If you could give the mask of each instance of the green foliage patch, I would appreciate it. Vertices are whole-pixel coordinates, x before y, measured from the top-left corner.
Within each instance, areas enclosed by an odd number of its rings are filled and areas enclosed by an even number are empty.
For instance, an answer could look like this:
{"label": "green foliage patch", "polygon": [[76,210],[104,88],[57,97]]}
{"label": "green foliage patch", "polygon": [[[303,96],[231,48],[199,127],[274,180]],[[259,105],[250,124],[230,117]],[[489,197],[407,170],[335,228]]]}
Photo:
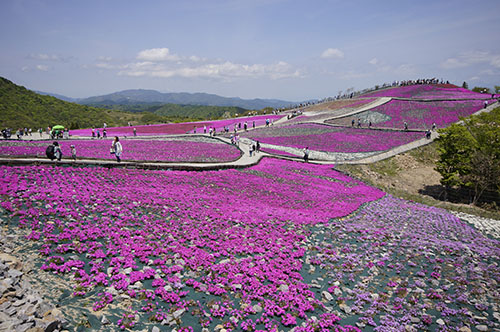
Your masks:
{"label": "green foliage patch", "polygon": [[483,113],[463,119],[462,123],[454,124],[447,128],[439,130],[441,135],[437,140],[438,145],[439,159],[436,165],[436,169],[442,176],[441,183],[448,188],[467,188],[473,191],[473,203],[477,203],[485,192],[493,192],[500,193],[500,107],[488,113]]}

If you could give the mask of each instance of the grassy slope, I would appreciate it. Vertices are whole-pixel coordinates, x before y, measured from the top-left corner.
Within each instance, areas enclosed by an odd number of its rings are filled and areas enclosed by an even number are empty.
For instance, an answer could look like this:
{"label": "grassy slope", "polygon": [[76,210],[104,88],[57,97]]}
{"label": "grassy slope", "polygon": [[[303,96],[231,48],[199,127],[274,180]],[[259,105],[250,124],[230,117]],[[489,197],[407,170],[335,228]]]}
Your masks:
{"label": "grassy slope", "polygon": [[463,212],[488,218],[500,220],[500,211],[486,210],[473,205],[459,204],[438,200],[424,193],[426,186],[439,186],[439,181],[440,175],[434,169],[438,156],[436,149],[436,144],[433,143],[408,152],[382,161],[367,165],[336,165],[337,169],[374,186],[378,187],[394,196],[433,206],[444,208],[449,210]]}

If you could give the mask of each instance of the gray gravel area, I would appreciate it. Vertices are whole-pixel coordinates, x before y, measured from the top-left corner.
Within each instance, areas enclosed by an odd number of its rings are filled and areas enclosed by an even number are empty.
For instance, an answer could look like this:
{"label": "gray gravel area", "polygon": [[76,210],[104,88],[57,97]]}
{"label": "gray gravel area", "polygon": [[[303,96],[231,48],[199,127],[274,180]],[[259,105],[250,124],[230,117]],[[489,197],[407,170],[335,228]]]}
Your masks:
{"label": "gray gravel area", "polygon": [[461,212],[449,211],[457,217],[470,223],[485,235],[488,235],[498,239],[500,238],[500,220],[490,219],[468,214]]}

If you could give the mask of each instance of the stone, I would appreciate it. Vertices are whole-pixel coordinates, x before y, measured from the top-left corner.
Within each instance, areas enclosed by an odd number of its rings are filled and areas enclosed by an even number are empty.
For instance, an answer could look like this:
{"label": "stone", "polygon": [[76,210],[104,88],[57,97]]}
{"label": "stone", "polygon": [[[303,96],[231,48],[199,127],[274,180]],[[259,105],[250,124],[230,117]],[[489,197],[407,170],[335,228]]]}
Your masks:
{"label": "stone", "polygon": [[101,323],[102,325],[106,325],[110,324],[110,322],[104,314],[101,319]]}
{"label": "stone", "polygon": [[11,306],[11,302],[10,301],[6,301],[1,304],[0,305],[0,312],[4,312],[5,310]]}
{"label": "stone", "polygon": [[0,262],[2,261],[6,263],[10,268],[15,269],[19,269],[19,271],[22,267],[22,265],[20,261],[13,256],[6,253],[0,253]]}
{"label": "stone", "polygon": [[54,307],[51,311],[51,315],[55,317],[63,317],[62,313],[59,309],[55,308]]}
{"label": "stone", "polygon": [[34,323],[35,322],[29,322],[17,326],[15,330],[17,332],[25,332],[29,329],[33,327]]}
{"label": "stone", "polygon": [[39,327],[43,328],[45,332],[52,332],[56,330],[61,328],[61,324],[60,320],[51,315],[49,315],[45,317],[37,322],[37,327]]}
{"label": "stone", "polygon": [[339,305],[340,309],[344,311],[347,314],[351,313],[352,309],[347,305],[344,303],[343,303]]}
{"label": "stone", "polygon": [[160,332],[160,329],[156,326],[154,326],[151,331],[152,332]]}
{"label": "stone", "polygon": [[440,318],[436,320],[436,323],[441,326],[445,325],[445,321],[444,323],[443,319]]}
{"label": "stone", "polygon": [[459,331],[460,332],[471,332],[471,329],[469,328],[470,327],[464,326],[460,328]]}
{"label": "stone", "polygon": [[16,308],[12,306],[11,306],[6,310],[4,311],[7,315],[12,316],[17,312],[17,308]]}
{"label": "stone", "polygon": [[11,321],[6,321],[0,324],[0,331],[11,331],[15,330],[15,323]]}
{"label": "stone", "polygon": [[258,304],[254,305],[252,306],[254,307],[252,307],[255,312],[258,313],[262,312],[262,307]]}
{"label": "stone", "polygon": [[1,297],[7,292],[8,288],[2,283],[0,285],[0,297]]}
{"label": "stone", "polygon": [[177,310],[173,313],[174,320],[175,319],[177,319],[183,315],[186,310],[187,309],[182,308]]}
{"label": "stone", "polygon": [[39,327],[33,327],[29,329],[25,332],[44,332],[44,329],[43,329]]}
{"label": "stone", "polygon": [[280,284],[279,291],[284,292],[288,292],[289,290],[289,289],[288,285],[284,284],[282,284],[281,286]]}
{"label": "stone", "polygon": [[479,325],[476,325],[475,327],[478,331],[485,332],[483,331],[488,331],[488,327],[486,325],[482,325],[483,324]]}
{"label": "stone", "polygon": [[26,303],[26,300],[23,298],[22,298],[18,300],[11,304],[14,305],[12,306],[18,307]]}
{"label": "stone", "polygon": [[322,293],[322,297],[327,301],[329,302],[333,300],[334,299],[332,295],[327,291],[323,291]]}
{"label": "stone", "polygon": [[421,320],[417,317],[411,317],[411,323],[416,324],[420,323]]}
{"label": "stone", "polygon": [[15,269],[10,269],[8,273],[8,277],[14,279],[20,278],[23,274],[24,273]]}

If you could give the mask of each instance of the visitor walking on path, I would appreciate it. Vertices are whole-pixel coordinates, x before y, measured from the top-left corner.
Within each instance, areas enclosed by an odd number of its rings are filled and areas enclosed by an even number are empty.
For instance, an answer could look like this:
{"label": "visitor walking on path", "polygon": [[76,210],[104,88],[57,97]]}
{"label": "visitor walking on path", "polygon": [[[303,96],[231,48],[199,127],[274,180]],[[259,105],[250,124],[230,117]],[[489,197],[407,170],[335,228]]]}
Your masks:
{"label": "visitor walking on path", "polygon": [[76,161],[76,150],[75,145],[72,145],[70,146],[71,150],[72,159]]}
{"label": "visitor walking on path", "polygon": [[309,158],[309,150],[307,146],[304,150],[304,157],[303,157],[305,162],[308,162]]}
{"label": "visitor walking on path", "polygon": [[55,158],[59,161],[61,161],[62,155],[62,151],[60,147],[58,142],[55,142],[53,143],[54,147],[54,154]]}
{"label": "visitor walking on path", "polygon": [[114,140],[112,144],[110,152],[116,156],[117,162],[121,162],[121,157],[123,150],[122,146],[119,140],[118,136],[115,136]]}

